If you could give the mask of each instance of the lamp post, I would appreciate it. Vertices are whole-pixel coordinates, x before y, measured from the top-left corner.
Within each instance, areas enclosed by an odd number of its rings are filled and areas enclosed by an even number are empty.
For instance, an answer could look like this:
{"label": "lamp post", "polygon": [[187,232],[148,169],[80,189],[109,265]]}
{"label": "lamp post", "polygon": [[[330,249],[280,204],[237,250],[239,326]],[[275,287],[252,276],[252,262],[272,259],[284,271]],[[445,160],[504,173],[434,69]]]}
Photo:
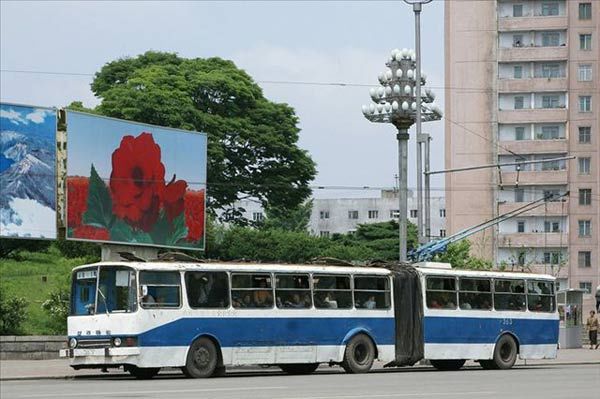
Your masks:
{"label": "lamp post", "polygon": [[[431,91],[427,91],[417,103],[416,92],[416,54],[413,50],[405,49],[400,50],[394,49],[386,65],[387,69],[379,75],[380,87],[370,89],[372,104],[362,106],[362,112],[369,121],[379,123],[392,123],[397,129],[398,152],[399,156],[398,165],[399,201],[399,261],[407,260],[407,170],[408,144],[409,135],[408,130],[416,121],[418,116],[420,121],[431,121],[441,119],[442,114],[438,107],[432,104],[435,97]],[[424,83],[423,77],[419,83]]]}
{"label": "lamp post", "polygon": [[[420,108],[418,106],[416,114],[416,148],[417,152],[416,156],[417,168],[417,214],[418,242],[423,243],[429,241],[430,229],[430,213],[429,198],[426,198],[427,205],[425,229],[423,226],[424,215],[423,208],[423,188],[422,184],[423,180],[422,147],[424,143],[428,148],[428,138],[422,137]],[[415,75],[416,86],[415,87],[415,95],[417,104],[421,104],[421,56],[420,23],[420,16],[423,4],[431,2],[431,0],[404,0],[407,4],[412,5],[415,16],[415,60],[416,64]]]}

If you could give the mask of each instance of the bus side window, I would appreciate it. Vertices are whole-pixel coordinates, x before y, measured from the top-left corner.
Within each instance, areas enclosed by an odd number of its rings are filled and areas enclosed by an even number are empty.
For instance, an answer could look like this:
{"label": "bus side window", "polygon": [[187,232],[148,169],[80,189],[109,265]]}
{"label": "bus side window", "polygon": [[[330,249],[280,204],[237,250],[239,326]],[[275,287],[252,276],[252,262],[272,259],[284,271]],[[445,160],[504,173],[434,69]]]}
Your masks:
{"label": "bus side window", "polygon": [[389,309],[390,305],[390,289],[389,278],[386,276],[354,276],[354,299],[356,308],[363,309]]}
{"label": "bus side window", "polygon": [[147,271],[142,271],[140,274],[140,286],[142,290],[140,303],[143,308],[178,308],[181,304],[181,277],[179,272]]}
{"label": "bus side window", "polygon": [[267,273],[241,273],[232,275],[232,304],[234,308],[271,308],[273,305],[273,296],[271,275]]}
{"label": "bus side window", "polygon": [[352,293],[350,285],[350,275],[333,275],[313,274],[314,303],[316,308],[325,309],[348,309],[352,308]]}
{"label": "bus side window", "polygon": [[453,277],[440,277],[428,276],[426,280],[426,301],[428,309],[456,309],[457,305],[456,279]]}
{"label": "bus side window", "polygon": [[526,311],[525,286],[525,280],[507,279],[494,279],[494,306],[496,310]]}
{"label": "bus side window", "polygon": [[492,304],[491,281],[488,279],[460,278],[459,281],[459,307],[463,310],[492,310]]}
{"label": "bus side window", "polygon": [[554,283],[550,281],[532,280],[527,280],[527,298],[528,310],[536,312],[554,312],[556,307],[554,292]]}
{"label": "bus side window", "polygon": [[275,274],[276,290],[276,303],[278,308],[291,309],[296,309],[311,308],[312,304],[309,280],[309,275],[307,274],[298,275],[288,274]]}
{"label": "bus side window", "polygon": [[193,308],[225,308],[229,307],[229,279],[226,272],[194,272],[185,272],[186,290],[189,306]]}

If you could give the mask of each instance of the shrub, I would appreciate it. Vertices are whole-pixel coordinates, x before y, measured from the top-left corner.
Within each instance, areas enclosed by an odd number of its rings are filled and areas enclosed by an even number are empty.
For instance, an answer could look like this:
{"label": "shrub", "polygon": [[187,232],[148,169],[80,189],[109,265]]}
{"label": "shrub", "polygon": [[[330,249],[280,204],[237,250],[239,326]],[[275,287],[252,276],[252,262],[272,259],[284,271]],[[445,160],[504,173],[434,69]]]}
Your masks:
{"label": "shrub", "polygon": [[86,242],[82,242],[63,240],[56,240],[55,245],[62,255],[68,258],[87,258],[92,261],[96,261],[100,259],[101,255],[101,248],[98,244]]}
{"label": "shrub", "polygon": [[51,241],[47,240],[14,239],[7,238],[0,238],[0,258],[15,257],[19,251],[40,252],[47,250],[50,245],[51,245]]}
{"label": "shrub", "polygon": [[4,290],[0,289],[0,335],[17,335],[21,333],[21,324],[26,320],[26,308],[28,304],[24,298],[14,297],[5,297]]}
{"label": "shrub", "polygon": [[67,318],[70,311],[69,307],[70,299],[70,290],[66,288],[61,288],[51,292],[47,300],[43,302],[42,309],[49,315],[50,319],[49,327],[53,334],[62,334],[66,333],[67,327]]}

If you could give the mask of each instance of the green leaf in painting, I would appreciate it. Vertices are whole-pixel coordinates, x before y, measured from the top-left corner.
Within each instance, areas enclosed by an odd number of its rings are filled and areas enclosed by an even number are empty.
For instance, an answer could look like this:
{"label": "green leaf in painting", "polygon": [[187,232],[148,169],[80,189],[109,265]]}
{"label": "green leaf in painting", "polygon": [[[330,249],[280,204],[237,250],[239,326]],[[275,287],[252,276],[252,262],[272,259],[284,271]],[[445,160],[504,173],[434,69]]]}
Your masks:
{"label": "green leaf in painting", "polygon": [[175,245],[181,240],[188,236],[188,231],[187,227],[185,223],[185,217],[184,212],[177,217],[173,221],[172,232],[168,238],[167,245]]}
{"label": "green leaf in painting", "polygon": [[126,242],[131,242],[133,237],[134,233],[130,225],[120,219],[116,219],[112,226],[110,230],[110,234],[111,240],[115,241]]}
{"label": "green leaf in painting", "polygon": [[87,210],[83,215],[83,222],[84,224],[96,227],[110,229],[114,219],[112,212],[112,201],[107,187],[103,180],[100,177],[92,163],[89,184],[89,193],[88,197]]}
{"label": "green leaf in painting", "polygon": [[152,240],[151,242],[158,245],[163,245],[167,243],[167,239],[169,235],[169,232],[171,228],[171,224],[168,220],[164,210],[161,210],[159,218],[153,227],[152,231],[150,232],[150,236]]}

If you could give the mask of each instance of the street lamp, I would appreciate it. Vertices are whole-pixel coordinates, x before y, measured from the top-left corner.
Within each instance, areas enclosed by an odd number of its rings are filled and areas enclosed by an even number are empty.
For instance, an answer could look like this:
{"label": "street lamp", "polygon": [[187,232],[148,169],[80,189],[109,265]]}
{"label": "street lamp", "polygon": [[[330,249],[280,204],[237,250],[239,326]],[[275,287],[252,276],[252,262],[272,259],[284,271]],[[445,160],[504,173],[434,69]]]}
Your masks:
{"label": "street lamp", "polygon": [[398,170],[399,182],[399,261],[407,261],[407,244],[406,240],[407,220],[407,180],[408,130],[417,120],[424,121],[433,121],[441,119],[443,112],[433,103],[435,96],[429,89],[417,102],[416,92],[417,84],[425,83],[425,76],[417,71],[416,52],[405,48],[401,50],[397,49],[393,50],[390,58],[386,64],[387,68],[378,78],[380,87],[370,89],[369,93],[373,102],[369,105],[362,105],[362,112],[369,121],[379,123],[392,123],[397,129],[397,134],[399,158]]}

